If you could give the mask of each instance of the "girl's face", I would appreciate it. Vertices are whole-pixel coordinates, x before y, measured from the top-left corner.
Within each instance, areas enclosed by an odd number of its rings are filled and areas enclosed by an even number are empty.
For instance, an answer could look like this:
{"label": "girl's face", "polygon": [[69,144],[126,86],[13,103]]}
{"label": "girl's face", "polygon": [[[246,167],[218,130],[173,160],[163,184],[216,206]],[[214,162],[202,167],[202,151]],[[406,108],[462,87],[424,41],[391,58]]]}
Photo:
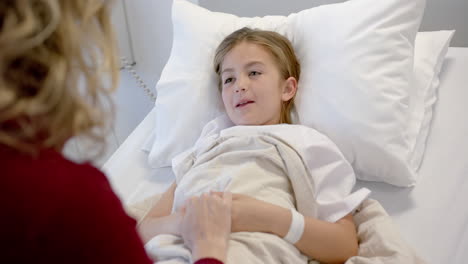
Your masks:
{"label": "girl's face", "polygon": [[285,80],[282,77],[273,57],[262,46],[247,42],[241,42],[232,49],[225,57],[222,63],[221,76],[223,102],[228,115],[233,123],[237,125],[267,125],[278,124],[280,121],[282,102],[290,100],[295,94],[297,87],[297,81],[292,76]]}

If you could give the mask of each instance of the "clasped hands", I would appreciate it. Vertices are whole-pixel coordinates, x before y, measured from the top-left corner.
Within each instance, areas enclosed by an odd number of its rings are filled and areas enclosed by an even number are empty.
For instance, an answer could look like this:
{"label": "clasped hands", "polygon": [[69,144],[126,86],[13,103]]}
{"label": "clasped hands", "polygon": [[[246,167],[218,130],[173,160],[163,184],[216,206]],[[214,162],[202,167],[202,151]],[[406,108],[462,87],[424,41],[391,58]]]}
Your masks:
{"label": "clasped hands", "polygon": [[231,232],[239,232],[243,231],[254,232],[270,232],[270,228],[265,220],[265,212],[271,210],[273,205],[246,195],[216,192],[210,192],[197,197],[193,197],[186,201],[186,204],[178,211],[180,227],[180,231],[186,245],[190,248],[195,259],[203,257],[214,257],[223,260],[226,258],[229,236]]}

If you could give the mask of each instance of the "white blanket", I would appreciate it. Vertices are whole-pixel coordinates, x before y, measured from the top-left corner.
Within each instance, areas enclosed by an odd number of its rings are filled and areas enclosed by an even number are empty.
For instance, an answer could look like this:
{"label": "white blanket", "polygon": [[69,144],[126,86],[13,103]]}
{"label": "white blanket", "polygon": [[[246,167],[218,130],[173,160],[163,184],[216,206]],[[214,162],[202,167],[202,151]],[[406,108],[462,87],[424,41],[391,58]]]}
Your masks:
{"label": "white blanket", "polygon": [[[352,194],[350,193],[355,181],[352,169],[336,147],[329,139],[312,129],[301,126],[278,125],[276,126],[246,127],[233,127],[199,140],[194,148],[177,158],[173,164],[178,186],[175,193],[173,211],[177,210],[188,198],[213,190],[245,194],[267,202],[287,208],[295,207],[303,215],[333,222],[354,210],[370,194],[366,188]],[[296,247],[275,235],[256,232],[239,232],[231,234],[229,246],[227,263],[308,263],[308,258],[300,253]],[[159,235],[148,242],[145,247],[150,255],[158,259],[160,263],[191,263],[191,255],[179,237],[167,235]]]}
{"label": "white blanket", "polygon": [[[354,220],[358,230],[359,252],[358,256],[352,257],[345,264],[426,264],[402,238],[398,229],[378,201],[370,199],[366,199],[358,208],[354,215]],[[190,258],[190,252],[182,247],[170,247],[168,245],[181,243],[176,236],[165,236],[166,241],[158,241],[163,246],[151,248],[158,243],[146,245],[149,252],[153,257],[157,255],[150,252],[169,255],[174,254],[182,255],[186,258]],[[133,216],[137,221],[141,221],[146,212],[159,200],[160,195],[155,195],[141,202],[132,205],[127,208],[129,214]],[[309,264],[314,264],[319,263],[311,260]],[[175,259],[172,263],[182,263]],[[170,253],[171,249],[175,252]],[[164,263],[171,263],[170,261]]]}
{"label": "white blanket", "polygon": [[399,230],[379,202],[371,199],[366,199],[359,207],[357,211],[354,215],[354,220],[358,229],[359,251],[358,255],[349,259],[345,264],[425,264],[426,262],[420,258],[408,244],[402,238]]}

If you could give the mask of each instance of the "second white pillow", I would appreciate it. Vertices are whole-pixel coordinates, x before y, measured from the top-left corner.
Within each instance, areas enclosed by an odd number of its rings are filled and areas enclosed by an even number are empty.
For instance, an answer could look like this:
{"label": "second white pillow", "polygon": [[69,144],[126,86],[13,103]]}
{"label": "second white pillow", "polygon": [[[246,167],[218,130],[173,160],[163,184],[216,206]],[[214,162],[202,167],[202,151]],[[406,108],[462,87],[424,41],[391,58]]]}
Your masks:
{"label": "second white pillow", "polygon": [[412,152],[410,163],[412,167],[416,172],[419,168],[425,152],[427,138],[429,133],[432,117],[433,107],[437,99],[437,90],[439,86],[439,74],[446,56],[450,42],[455,32],[454,30],[443,30],[445,31],[423,32],[418,32],[415,42],[414,88],[410,89],[411,107],[411,120],[409,124],[409,136]]}

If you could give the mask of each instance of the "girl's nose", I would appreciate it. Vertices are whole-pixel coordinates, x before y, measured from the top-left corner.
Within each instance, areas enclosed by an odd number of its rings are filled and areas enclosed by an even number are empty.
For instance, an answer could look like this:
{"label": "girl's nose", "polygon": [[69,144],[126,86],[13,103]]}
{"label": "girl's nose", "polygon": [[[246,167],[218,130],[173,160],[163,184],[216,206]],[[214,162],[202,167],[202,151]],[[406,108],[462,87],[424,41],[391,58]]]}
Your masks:
{"label": "girl's nose", "polygon": [[244,88],[242,88],[238,86],[236,90],[236,92],[240,92],[241,91],[245,92],[247,90]]}
{"label": "girl's nose", "polygon": [[240,77],[242,78],[238,78],[235,92],[241,92],[239,91],[245,92],[248,88],[248,78]]}

